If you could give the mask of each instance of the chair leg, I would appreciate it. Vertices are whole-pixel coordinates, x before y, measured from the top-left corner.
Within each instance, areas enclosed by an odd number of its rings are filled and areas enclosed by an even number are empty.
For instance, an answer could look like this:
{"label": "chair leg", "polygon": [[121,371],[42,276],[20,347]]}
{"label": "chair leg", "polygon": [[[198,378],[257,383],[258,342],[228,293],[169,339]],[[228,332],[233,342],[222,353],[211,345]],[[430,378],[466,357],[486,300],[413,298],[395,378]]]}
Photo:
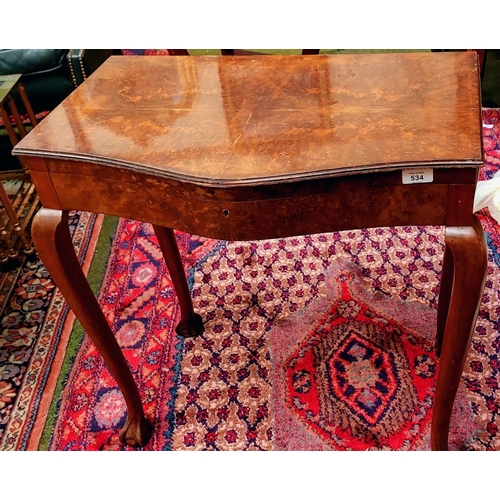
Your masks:
{"label": "chair leg", "polygon": [[200,335],[204,330],[203,322],[201,316],[194,312],[190,293],[186,278],[182,261],[173,229],[153,225],[155,232],[168,269],[178,298],[181,312],[181,319],[176,328],[177,334],[183,337],[195,337]]}
{"label": "chair leg", "polygon": [[[484,287],[487,265],[486,243],[484,233],[480,221],[474,216],[474,227],[450,227],[446,229],[445,239],[447,248],[452,259],[447,258],[447,266],[451,266],[448,261],[452,260],[453,274],[451,289],[451,299],[449,303],[442,341],[439,372],[436,387],[431,430],[431,449],[436,450],[448,450],[448,434],[451,413],[474,329]],[[447,268],[447,280],[450,280],[451,270]],[[445,305],[441,311],[444,316]],[[449,286],[449,281],[445,287]]]}
{"label": "chair leg", "polygon": [[95,345],[121,390],[126,402],[128,413],[127,420],[119,436],[121,442],[134,447],[146,445],[151,435],[152,426],[145,417],[139,393],[128,364],[81,269],[73,247],[68,225],[68,212],[64,211],[42,208],[33,219],[32,228],[32,237],[37,251],[44,264],[87,333]]}

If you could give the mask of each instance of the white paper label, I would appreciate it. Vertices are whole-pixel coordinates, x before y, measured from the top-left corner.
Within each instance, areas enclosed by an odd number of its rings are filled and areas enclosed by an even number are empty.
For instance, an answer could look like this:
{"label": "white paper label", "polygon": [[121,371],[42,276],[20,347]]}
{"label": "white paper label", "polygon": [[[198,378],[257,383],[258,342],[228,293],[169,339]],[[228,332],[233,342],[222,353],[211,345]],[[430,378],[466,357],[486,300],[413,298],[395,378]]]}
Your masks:
{"label": "white paper label", "polygon": [[433,169],[429,168],[430,169],[406,169],[402,171],[402,184],[427,183],[431,183],[433,180]]}

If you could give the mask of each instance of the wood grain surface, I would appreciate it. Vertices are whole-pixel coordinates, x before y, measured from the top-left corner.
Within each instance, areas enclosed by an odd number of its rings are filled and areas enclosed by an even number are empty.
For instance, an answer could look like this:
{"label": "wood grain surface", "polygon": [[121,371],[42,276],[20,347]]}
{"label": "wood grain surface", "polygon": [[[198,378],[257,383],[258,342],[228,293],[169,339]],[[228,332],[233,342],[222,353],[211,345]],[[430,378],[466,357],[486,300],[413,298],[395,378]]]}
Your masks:
{"label": "wood grain surface", "polygon": [[14,149],[14,154],[88,161],[205,185],[267,184],[275,182],[396,169],[411,166],[480,165],[482,160],[481,129],[478,113],[480,98],[476,54],[472,52],[356,54],[323,56],[241,56],[111,57]]}

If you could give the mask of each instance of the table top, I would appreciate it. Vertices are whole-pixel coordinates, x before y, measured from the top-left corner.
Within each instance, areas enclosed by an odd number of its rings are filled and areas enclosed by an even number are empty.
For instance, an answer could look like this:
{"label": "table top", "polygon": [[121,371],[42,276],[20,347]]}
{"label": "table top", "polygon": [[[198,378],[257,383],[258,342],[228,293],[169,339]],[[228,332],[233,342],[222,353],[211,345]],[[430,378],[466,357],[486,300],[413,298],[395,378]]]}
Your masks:
{"label": "table top", "polygon": [[15,154],[87,161],[163,175],[175,179],[213,185],[263,184],[295,179],[317,178],[421,166],[469,166],[482,164],[479,78],[475,51],[441,53],[408,53],[295,56],[117,56],[111,57],[14,148]]}
{"label": "table top", "polygon": [[3,104],[6,98],[17,83],[20,79],[22,75],[20,74],[13,74],[11,75],[0,75],[0,105],[4,105]]}

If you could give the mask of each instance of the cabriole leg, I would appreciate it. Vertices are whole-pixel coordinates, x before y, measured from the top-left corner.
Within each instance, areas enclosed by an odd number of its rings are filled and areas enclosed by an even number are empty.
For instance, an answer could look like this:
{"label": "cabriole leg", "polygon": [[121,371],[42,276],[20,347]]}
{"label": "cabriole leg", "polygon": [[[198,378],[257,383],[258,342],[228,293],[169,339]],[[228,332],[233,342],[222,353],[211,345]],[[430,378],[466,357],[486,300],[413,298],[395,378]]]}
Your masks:
{"label": "cabriole leg", "polygon": [[447,269],[447,280],[452,276],[451,292],[442,339],[439,370],[436,388],[431,429],[431,449],[436,450],[447,450],[450,418],[452,410],[475,325],[483,292],[487,266],[486,240],[480,221],[474,216],[474,227],[450,227],[446,229],[445,242],[449,253],[446,257],[448,265],[453,267]]}
{"label": "cabriole leg", "polygon": [[152,427],[145,417],[138,390],[129,367],[93,293],[81,269],[73,247],[68,225],[68,212],[64,211],[42,208],[34,218],[32,225],[33,242],[40,257],[71,308],[98,350],[122,392],[126,402],[128,413],[127,420],[119,436],[121,442],[134,447],[146,445],[151,435]]}
{"label": "cabriole leg", "polygon": [[153,225],[154,229],[175,289],[179,302],[181,313],[181,319],[176,328],[177,334],[183,337],[195,337],[201,334],[204,330],[203,322],[201,316],[194,312],[190,293],[182,261],[173,229]]}

